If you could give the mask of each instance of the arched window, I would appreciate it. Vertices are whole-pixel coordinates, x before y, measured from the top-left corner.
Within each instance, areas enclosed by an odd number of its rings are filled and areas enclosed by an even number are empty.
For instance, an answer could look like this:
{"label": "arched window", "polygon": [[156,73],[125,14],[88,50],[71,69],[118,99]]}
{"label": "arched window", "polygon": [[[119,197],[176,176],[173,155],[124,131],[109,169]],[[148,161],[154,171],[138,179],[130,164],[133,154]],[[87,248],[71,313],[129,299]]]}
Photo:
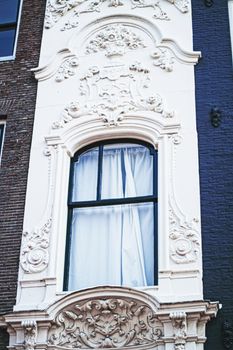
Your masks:
{"label": "arched window", "polygon": [[113,141],[97,144],[76,153],[71,163],[71,168],[68,205],[69,209],[64,284],[65,290],[75,290],[100,285],[147,286],[157,284],[157,151],[150,145],[136,141],[123,140],[117,143]]}

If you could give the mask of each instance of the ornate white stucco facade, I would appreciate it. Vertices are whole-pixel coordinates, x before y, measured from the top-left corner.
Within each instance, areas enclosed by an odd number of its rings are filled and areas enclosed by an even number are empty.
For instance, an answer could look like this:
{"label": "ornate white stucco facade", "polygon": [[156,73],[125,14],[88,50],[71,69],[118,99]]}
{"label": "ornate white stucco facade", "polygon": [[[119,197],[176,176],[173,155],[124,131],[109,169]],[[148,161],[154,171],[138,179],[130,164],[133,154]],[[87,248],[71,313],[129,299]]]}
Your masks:
{"label": "ornate white stucco facade", "polygon": [[[43,34],[39,67],[33,70],[38,83],[38,90],[32,143],[20,261],[17,300],[13,313],[5,317],[2,322],[8,325],[10,336],[10,349],[130,348],[168,350],[201,350],[205,341],[205,323],[217,313],[217,303],[204,302],[202,290],[202,260],[197,137],[196,130],[194,67],[200,56],[200,52],[193,52],[191,4],[189,0],[96,0],[48,0]],[[153,145],[158,151],[158,187],[159,191],[158,228],[158,256],[159,278],[158,285],[134,289],[110,286],[93,288],[72,293],[63,291],[63,286],[67,217],[67,200],[70,159],[77,150],[96,141],[129,138],[143,140]]]}

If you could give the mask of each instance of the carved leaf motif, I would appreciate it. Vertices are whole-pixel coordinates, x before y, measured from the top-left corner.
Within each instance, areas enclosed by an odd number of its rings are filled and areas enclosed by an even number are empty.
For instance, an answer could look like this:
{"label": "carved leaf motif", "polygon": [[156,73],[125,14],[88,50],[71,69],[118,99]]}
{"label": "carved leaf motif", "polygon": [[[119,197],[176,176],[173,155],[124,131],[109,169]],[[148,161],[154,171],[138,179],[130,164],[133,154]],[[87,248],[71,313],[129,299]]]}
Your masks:
{"label": "carved leaf motif", "polygon": [[54,325],[50,329],[48,345],[56,345],[67,349],[78,348],[84,349],[93,348],[115,348],[128,347],[140,345],[155,344],[162,337],[162,331],[158,327],[159,323],[155,315],[148,305],[142,305],[135,301],[130,301],[120,298],[113,298],[111,299],[104,299],[85,301],[79,304],[74,304],[63,310],[56,316]]}

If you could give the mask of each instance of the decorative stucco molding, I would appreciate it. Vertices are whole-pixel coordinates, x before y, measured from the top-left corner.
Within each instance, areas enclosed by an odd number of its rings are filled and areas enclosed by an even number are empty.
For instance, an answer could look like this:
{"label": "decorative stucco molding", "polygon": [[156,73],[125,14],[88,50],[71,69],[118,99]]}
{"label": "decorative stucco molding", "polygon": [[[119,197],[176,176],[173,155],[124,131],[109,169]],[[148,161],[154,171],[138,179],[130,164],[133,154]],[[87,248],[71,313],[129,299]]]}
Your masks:
{"label": "decorative stucco molding", "polygon": [[[48,29],[52,28],[59,20],[69,12],[72,12],[72,8],[76,10],[61,29],[62,30],[70,29],[78,26],[78,22],[77,17],[81,14],[92,12],[101,12],[104,3],[106,3],[106,0],[98,0],[94,1],[88,0],[49,0],[47,4],[45,19],[45,28]],[[164,2],[160,0],[154,1],[156,0],[128,0],[129,4],[131,4],[131,9],[140,8],[146,8],[150,7],[154,10],[153,17],[160,20],[168,20],[170,19],[167,13],[163,9],[162,2]],[[182,13],[187,13],[189,10],[189,0],[165,0],[173,5]],[[114,0],[107,0],[108,6],[115,8],[126,5],[126,1]]]}
{"label": "decorative stucco molding", "polygon": [[24,349],[27,350],[34,350],[35,348],[36,343],[37,339],[37,322],[34,320],[23,320],[21,323],[22,328],[24,329]]}
{"label": "decorative stucco molding", "polygon": [[170,320],[171,318],[174,333],[175,341],[174,346],[174,350],[185,350],[185,347],[187,335],[187,328],[186,313],[181,311],[182,312],[172,312],[170,315]]}
{"label": "decorative stucco molding", "polygon": [[44,270],[47,266],[49,261],[49,255],[48,251],[49,243],[49,236],[52,224],[52,220],[50,217],[45,224],[39,229],[36,229],[31,232],[27,231],[23,232],[23,236],[21,252],[21,266],[26,273],[31,273],[40,272]]}
{"label": "decorative stucco molding", "polygon": [[[138,111],[147,110],[159,113],[164,117],[172,117],[174,113],[172,112],[166,112],[163,105],[162,98],[158,95],[152,95],[145,98],[145,90],[149,88],[149,84],[150,78],[148,69],[142,66],[141,62],[136,62],[129,66],[121,65],[113,67],[106,67],[102,70],[97,67],[90,68],[86,74],[81,79],[80,90],[82,95],[86,96],[86,102],[85,107],[88,112],[95,113],[102,117],[103,120],[108,126],[115,125],[122,121],[125,114],[131,111]],[[95,90],[96,92],[96,96],[94,96]]]}
{"label": "decorative stucco molding", "polygon": [[199,221],[196,217],[191,220],[186,217],[183,212],[177,204],[176,199],[174,188],[174,184],[175,164],[175,156],[177,149],[182,142],[182,138],[179,134],[171,136],[172,150],[172,158],[170,182],[171,190],[170,188],[169,205],[169,227],[170,249],[170,257],[172,261],[178,264],[182,264],[193,263],[197,262],[199,257],[201,248],[199,226]]}
{"label": "decorative stucco molding", "polygon": [[172,200],[170,200],[169,218],[170,224],[169,234],[170,242],[170,257],[174,262],[178,264],[182,264],[196,262],[199,256],[200,250],[200,235],[195,227],[197,218],[190,222],[187,222],[174,207],[172,204]]}
{"label": "decorative stucco molding", "polygon": [[91,39],[86,47],[86,54],[97,53],[95,52],[104,51],[106,56],[109,57],[116,56],[120,55],[120,56],[124,55],[127,50],[134,50],[146,47],[142,39],[137,35],[128,27],[121,24],[113,24],[111,25],[107,25],[104,29],[97,33],[97,35],[92,39]]}
{"label": "decorative stucco molding", "polygon": [[96,66],[92,67],[81,77],[80,93],[87,98],[85,102],[81,107],[79,102],[73,102],[65,108],[59,121],[52,124],[52,129],[61,128],[74,119],[89,114],[95,114],[102,119],[105,124],[109,126],[117,126],[124,118],[127,113],[134,111],[149,111],[160,114],[163,118],[172,118],[175,112],[166,112],[163,101],[159,94],[148,95],[148,97],[144,96],[144,90],[149,88],[149,70],[141,65],[139,62],[136,62],[130,66],[120,65],[105,67],[103,70]]}
{"label": "decorative stucco molding", "polygon": [[159,66],[159,67],[167,72],[171,72],[173,71],[174,57],[169,50],[157,47],[155,51],[153,52],[151,56],[153,59],[153,63],[155,66]]}
{"label": "decorative stucco molding", "polygon": [[[173,72],[175,61],[185,64],[195,65],[202,53],[198,52],[189,52],[182,49],[179,46],[176,42],[170,39],[162,39],[154,48],[154,49],[150,55],[153,61],[153,65],[158,67],[167,72]],[[49,79],[55,75],[55,81],[60,82],[74,75],[77,71],[77,67],[81,64],[76,54],[72,53],[72,50],[68,49],[61,49],[49,63],[41,67],[31,69],[38,81],[41,81]],[[129,51],[139,48],[146,48],[142,42],[136,44],[131,47],[123,44],[121,46],[119,41],[113,42],[113,45],[98,43],[98,46],[93,43],[92,47],[92,39],[87,47],[86,54],[94,53],[94,50],[105,51],[105,57],[119,56],[124,55],[127,47]]]}
{"label": "decorative stucco molding", "polygon": [[75,56],[73,56],[73,57],[65,59],[61,65],[59,67],[56,74],[55,80],[58,82],[60,82],[74,75],[75,73],[75,71],[79,64],[79,61],[77,57]]}
{"label": "decorative stucco molding", "polygon": [[156,323],[156,316],[152,309],[147,305],[134,299],[120,297],[116,298],[97,298],[76,303],[65,308],[56,316],[54,324],[50,331],[48,344],[58,346],[62,349],[69,349],[76,348],[83,349],[132,347],[137,348],[136,346],[156,344],[158,340],[162,337],[162,331]]}
{"label": "decorative stucco molding", "polygon": [[206,339],[205,334],[205,326],[207,321],[216,316],[219,303],[200,300],[185,302],[160,303],[156,297],[144,292],[131,288],[112,286],[101,286],[71,293],[61,296],[54,302],[41,309],[36,309],[32,312],[24,309],[15,313],[4,315],[1,319],[1,324],[8,327],[11,338],[11,348],[31,350],[37,349],[52,350],[87,349],[99,349],[103,348],[116,349],[120,348],[140,350],[147,349],[164,349],[168,343],[170,349],[179,350],[190,349],[203,349],[203,345]]}
{"label": "decorative stucco molding", "polygon": [[25,273],[37,273],[41,272],[47,268],[49,261],[49,255],[50,237],[52,226],[52,206],[54,191],[54,179],[56,170],[55,161],[55,155],[57,151],[57,146],[55,145],[53,146],[46,146],[42,154],[47,157],[48,161],[48,192],[45,210],[39,225],[31,231],[27,230],[26,229],[23,233],[21,250],[20,259],[20,265]]}

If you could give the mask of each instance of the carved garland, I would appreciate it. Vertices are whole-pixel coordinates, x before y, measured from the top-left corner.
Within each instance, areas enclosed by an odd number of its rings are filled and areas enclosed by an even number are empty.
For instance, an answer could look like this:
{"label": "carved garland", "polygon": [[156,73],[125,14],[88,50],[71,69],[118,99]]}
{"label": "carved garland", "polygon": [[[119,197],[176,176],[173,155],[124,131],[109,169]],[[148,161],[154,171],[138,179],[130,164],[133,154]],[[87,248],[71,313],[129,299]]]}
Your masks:
{"label": "carved garland", "polygon": [[[78,18],[80,14],[92,12],[101,12],[101,9],[104,3],[107,2],[109,7],[116,7],[125,5],[125,1],[115,0],[95,0],[97,1],[89,0],[49,0],[47,5],[45,21],[45,28],[49,29],[56,23],[65,15],[73,9],[75,9],[71,16],[65,23],[61,30],[65,30],[77,27],[79,23]],[[148,7],[153,8],[154,12],[153,17],[156,19],[165,20],[169,20],[167,13],[163,10],[159,0],[130,0],[131,6],[132,9],[139,8],[146,8]],[[187,13],[189,10],[189,0],[166,0],[171,4],[175,6],[181,13]],[[80,10],[75,8],[81,6]]]}
{"label": "carved garland", "polygon": [[82,349],[107,348],[138,347],[136,346],[156,344],[162,336],[162,332],[155,314],[151,308],[147,305],[132,299],[128,300],[124,298],[119,297],[108,299],[95,299],[71,305],[63,310],[56,316],[54,324],[50,329],[48,345],[57,346],[62,349],[70,349],[77,348]]}

